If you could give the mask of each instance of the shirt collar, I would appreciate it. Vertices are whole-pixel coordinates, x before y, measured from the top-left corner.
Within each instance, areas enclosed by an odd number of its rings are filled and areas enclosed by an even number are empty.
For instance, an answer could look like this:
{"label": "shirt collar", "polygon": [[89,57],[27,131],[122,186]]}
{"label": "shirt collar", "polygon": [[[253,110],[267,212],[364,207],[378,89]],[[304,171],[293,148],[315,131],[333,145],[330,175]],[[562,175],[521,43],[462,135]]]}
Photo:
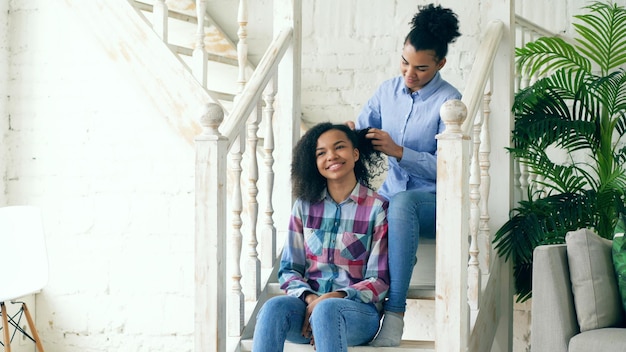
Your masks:
{"label": "shirt collar", "polygon": [[[354,202],[359,203],[359,198],[361,187],[364,187],[358,181],[356,185],[349,196],[342,203],[346,202],[350,200]],[[334,203],[336,203],[335,202],[329,193],[327,188],[324,189],[323,199],[330,201]]]}
{"label": "shirt collar", "polygon": [[421,97],[423,101],[424,100],[431,96],[439,87],[441,84],[442,80],[439,70],[430,81],[422,88],[416,92],[412,92],[406,85],[402,84],[402,91],[406,94],[410,95],[414,94]]}

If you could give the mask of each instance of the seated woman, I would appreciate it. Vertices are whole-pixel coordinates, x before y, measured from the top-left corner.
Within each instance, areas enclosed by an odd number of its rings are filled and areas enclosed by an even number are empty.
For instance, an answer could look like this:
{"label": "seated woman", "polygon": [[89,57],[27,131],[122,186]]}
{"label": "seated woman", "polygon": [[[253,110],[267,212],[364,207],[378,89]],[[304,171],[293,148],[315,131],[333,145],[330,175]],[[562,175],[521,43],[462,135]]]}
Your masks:
{"label": "seated woman", "polygon": [[366,130],[354,131],[344,125],[321,123],[306,132],[294,149],[291,170],[293,192],[297,199],[294,204],[278,273],[280,285],[287,295],[273,297],[265,303],[257,317],[252,352],[282,352],[286,340],[297,343],[310,343],[320,352],[346,351],[348,346],[362,345],[372,340],[378,331],[383,301],[388,290],[387,241],[387,202],[371,189],[370,180],[377,175],[376,169],[381,171],[384,160],[379,153],[374,151],[370,141],[364,137]]}

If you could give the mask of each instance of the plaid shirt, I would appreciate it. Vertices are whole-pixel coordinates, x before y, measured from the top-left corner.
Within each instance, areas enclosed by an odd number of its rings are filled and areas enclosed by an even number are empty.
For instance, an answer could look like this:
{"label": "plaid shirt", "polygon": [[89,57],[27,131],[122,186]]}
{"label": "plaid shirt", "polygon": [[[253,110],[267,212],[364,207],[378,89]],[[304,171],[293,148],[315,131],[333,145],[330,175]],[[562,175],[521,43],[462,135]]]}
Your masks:
{"label": "plaid shirt", "polygon": [[388,227],[386,217],[388,202],[372,190],[358,183],[349,197],[338,205],[325,190],[324,200],[314,203],[306,202],[299,199],[295,202],[289,224],[289,230],[283,251],[278,275],[281,286],[289,295],[299,297],[306,292],[313,292],[319,295],[334,291],[343,291],[348,294],[345,298],[366,303],[375,303],[379,309],[389,287],[387,244],[387,233]]}

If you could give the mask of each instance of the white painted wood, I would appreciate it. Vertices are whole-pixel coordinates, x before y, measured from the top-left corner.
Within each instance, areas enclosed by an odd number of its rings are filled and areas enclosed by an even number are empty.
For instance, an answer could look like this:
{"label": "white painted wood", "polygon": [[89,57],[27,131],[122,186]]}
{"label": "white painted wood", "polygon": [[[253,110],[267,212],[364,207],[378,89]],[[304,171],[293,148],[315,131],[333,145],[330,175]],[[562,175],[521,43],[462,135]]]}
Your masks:
{"label": "white painted wood", "polygon": [[446,126],[445,131],[438,136],[437,195],[437,220],[436,275],[435,299],[436,333],[435,348],[439,351],[465,351],[469,334],[469,310],[467,298],[467,267],[469,224],[469,191],[467,181],[469,177],[469,137],[462,132],[461,127],[467,116],[467,107],[460,100],[452,100],[445,103],[441,108],[440,114]]}
{"label": "white painted wood", "polygon": [[[463,100],[468,106],[468,118],[463,122],[462,131],[466,133],[472,133],[473,146],[472,151],[471,176],[469,180],[470,216],[470,239],[468,275],[468,301],[471,313],[469,318],[470,322],[469,331],[474,332],[476,325],[483,320],[487,312],[492,311],[499,305],[498,301],[487,299],[482,295],[483,279],[490,281],[489,270],[491,239],[488,222],[490,218],[488,204],[489,190],[491,183],[488,173],[491,144],[488,125],[491,112],[490,99],[491,87],[495,85],[492,73],[495,65],[495,59],[503,38],[504,28],[504,23],[498,19],[489,23],[477,53],[473,68],[470,74],[470,81],[463,94]],[[491,344],[493,337],[483,336],[483,344]],[[492,316],[492,325],[495,326],[500,317]],[[457,345],[449,347],[456,349]],[[463,344],[460,348],[466,348]]]}
{"label": "white painted wood", "polygon": [[259,209],[259,205],[257,200],[258,190],[257,184],[259,172],[257,158],[258,158],[257,149],[258,140],[257,133],[261,117],[260,100],[256,103],[257,109],[250,116],[247,123],[247,140],[248,146],[247,150],[248,160],[248,166],[247,170],[248,178],[248,211],[249,223],[247,237],[248,244],[246,260],[246,269],[244,279],[246,283],[245,290],[246,300],[250,301],[254,301],[258,300],[261,289],[261,271],[259,258],[257,248],[258,243],[257,234],[257,225]]}
{"label": "white painted wood", "polygon": [[220,126],[220,130],[224,136],[228,138],[230,148],[236,137],[243,127],[248,117],[257,107],[256,105],[265,87],[272,77],[272,73],[276,70],[281,59],[288,48],[288,46],[293,37],[293,33],[291,29],[284,29],[272,43],[251,77],[243,92],[238,96],[237,103],[233,108],[227,120]]}
{"label": "white painted wood", "polygon": [[226,340],[226,300],[225,287],[226,273],[224,263],[225,259],[226,207],[225,203],[226,193],[226,170],[227,140],[218,132],[218,127],[223,120],[223,110],[217,104],[207,104],[203,109],[200,121],[202,128],[202,133],[195,138],[196,148],[196,171],[195,260],[195,320],[194,343],[196,352],[225,352]]}
{"label": "white painted wood", "polygon": [[[493,165],[498,165],[497,177],[491,177],[491,189],[498,191],[490,193],[489,204],[490,228],[499,229],[509,218],[509,211],[513,205],[512,189],[513,165],[510,153],[505,149],[511,146],[510,135],[513,125],[511,109],[513,103],[514,71],[514,17],[514,2],[507,0],[491,0],[488,12],[489,18],[503,23],[501,39],[500,43],[495,54],[498,59],[494,61],[491,73],[493,91],[490,104],[490,128],[493,132],[490,139],[491,147],[490,160]],[[497,300],[491,302],[500,306],[499,315],[488,319],[489,323],[498,326],[491,351],[512,351],[513,294],[509,291],[512,275],[509,265],[502,265],[498,258],[491,258],[495,263],[492,269],[498,264],[501,272],[499,279]],[[481,303],[481,309],[486,307]]]}
{"label": "white painted wood", "polygon": [[[433,342],[429,341],[402,341],[401,345],[396,347],[371,347],[366,345],[364,346],[356,346],[348,347],[348,352],[433,352],[434,350]],[[315,352],[314,347],[306,344],[298,344],[287,342],[284,349],[285,352]],[[251,350],[252,340],[244,340],[241,345],[241,352],[250,352]]]}
{"label": "white painted wood", "polygon": [[228,324],[228,332],[229,336],[239,336],[244,326],[245,308],[244,301],[245,297],[243,291],[241,283],[242,274],[241,269],[241,257],[243,237],[241,229],[243,224],[241,213],[243,209],[242,202],[242,192],[241,188],[242,168],[241,164],[243,157],[244,146],[243,141],[243,136],[239,136],[229,152],[230,156],[230,163],[228,164],[231,183],[231,201],[229,205],[232,213],[231,227],[232,227],[230,240],[231,244],[230,260],[231,270],[231,290],[229,299]]}
{"label": "white painted wood", "polygon": [[470,328],[478,312],[481,287],[481,275],[478,257],[479,253],[478,244],[478,236],[480,217],[480,203],[481,199],[480,188],[481,184],[479,158],[479,150],[481,143],[480,134],[481,136],[482,119],[480,119],[473,124],[472,137],[471,162],[469,182],[470,216],[469,222],[470,236],[469,258],[468,267],[468,302],[471,310],[470,321]]}
{"label": "white painted wood", "polygon": [[165,0],[155,0],[153,7],[153,18],[152,23],[153,29],[165,43],[168,43],[168,8]]}
{"label": "white painted wood", "polygon": [[274,212],[273,205],[274,181],[274,173],[273,169],[274,163],[274,132],[273,128],[274,124],[274,105],[277,82],[275,74],[268,84],[263,94],[263,98],[265,106],[263,118],[265,123],[265,127],[263,143],[265,174],[265,187],[264,187],[266,199],[263,228],[261,233],[260,258],[262,267],[269,268],[273,266],[277,255],[277,248],[276,229],[273,216]]}
{"label": "white painted wood", "polygon": [[[287,80],[275,80],[280,60],[284,59],[284,55],[293,45],[293,16],[288,16],[291,20],[290,25],[284,26],[269,48],[250,79],[236,99],[231,113],[226,121],[206,118],[210,122],[198,140],[210,139],[219,137],[220,155],[207,155],[205,164],[220,165],[212,170],[211,178],[204,177],[208,190],[202,188],[199,180],[197,186],[198,198],[209,198],[215,202],[214,209],[221,210],[210,214],[221,216],[223,221],[223,213],[227,206],[221,193],[225,192],[226,172],[222,153],[231,152],[231,168],[233,201],[231,205],[232,217],[232,245],[231,249],[232,287],[229,302],[230,306],[228,317],[229,335],[235,337],[241,336],[246,329],[245,301],[266,300],[268,295],[261,292],[260,262],[257,250],[258,242],[256,232],[258,216],[258,191],[257,184],[259,176],[257,155],[258,133],[262,111],[266,114],[268,129],[266,133],[268,139],[265,145],[267,173],[269,185],[269,193],[273,190],[272,153],[274,146],[274,99],[281,87],[281,82],[290,83],[284,90],[294,95],[293,77],[297,77],[299,83],[299,74],[286,73]],[[196,349],[200,350],[200,344],[206,345],[208,340],[215,341],[218,345],[216,351],[222,351],[225,345],[225,328],[226,314],[216,315],[207,314],[203,307],[213,303],[197,298],[198,316],[203,315],[204,319],[197,317],[196,340]],[[271,198],[269,194],[266,214],[270,240],[270,256],[276,256],[275,241],[276,235],[273,227]],[[243,174],[248,176],[248,220],[242,218],[242,193],[239,185]],[[276,115],[275,121],[285,130],[293,131],[293,126],[300,126],[292,114]],[[211,293],[210,297],[219,297],[218,301],[225,303],[227,295],[223,291],[225,278],[213,273],[212,278],[217,278],[219,290]],[[248,239],[246,268],[243,275],[239,266],[243,237]],[[241,166],[245,144],[242,140],[246,137],[248,162],[245,170]],[[196,264],[201,269],[209,257],[197,255]],[[221,248],[226,240],[222,235],[215,238],[209,244],[217,243]],[[261,95],[264,91],[266,110],[261,110]],[[294,101],[290,98],[283,106],[291,107]],[[198,221],[196,226],[206,226],[207,221]],[[197,212],[204,215],[202,206],[198,206]],[[197,283],[197,295],[200,295],[200,283]],[[283,154],[290,156],[291,147]],[[203,247],[202,243],[196,248],[201,252]],[[203,165],[202,161],[197,164],[198,170]],[[254,315],[258,310],[258,306],[252,309]],[[221,264],[225,257],[217,257]],[[296,138],[287,138],[294,144]],[[216,187],[215,180],[223,184]],[[289,64],[293,63],[295,59],[289,58]],[[293,70],[291,65],[282,67]],[[197,238],[204,238],[199,231]],[[246,228],[246,236],[242,232],[242,228]],[[224,226],[216,221],[213,225]],[[223,229],[214,233],[224,233]],[[299,7],[296,7],[300,20]],[[247,120],[247,129],[243,128]],[[204,337],[208,334],[213,334],[208,338]],[[199,174],[198,180],[204,176]],[[226,255],[223,250],[220,255]]]}
{"label": "white painted wood", "polygon": [[491,163],[490,159],[491,155],[491,132],[490,128],[492,87],[493,79],[490,79],[489,91],[484,94],[482,127],[480,133],[481,144],[479,149],[480,183],[480,216],[478,237],[479,263],[480,270],[483,277],[489,274],[491,269],[492,240],[490,222],[491,217],[489,213],[489,202],[491,186],[491,180],[490,169]]}
{"label": "white painted wood", "polygon": [[484,88],[489,77],[496,57],[495,53],[501,41],[504,25],[501,21],[491,21],[488,25],[474,62],[473,68],[468,79],[468,84],[464,90],[462,100],[468,109],[468,118],[463,125],[463,131],[467,134],[471,133],[472,127],[481,102],[483,98]]}
{"label": "white painted wood", "polygon": [[477,318],[473,328],[471,332],[468,347],[468,351],[490,351],[496,333],[497,325],[494,321],[494,317],[498,317],[500,314],[501,305],[496,303],[500,301],[499,297],[501,290],[499,277],[500,271],[498,265],[495,265],[491,272],[483,297],[485,302],[491,302],[492,304],[481,305],[480,314]]}
{"label": "white painted wood", "polygon": [[205,27],[204,23],[206,8],[206,0],[196,0],[196,9],[197,23],[195,47],[192,54],[192,72],[194,76],[203,87],[207,87],[207,58],[208,56],[204,46]]}
{"label": "white painted wood", "polygon": [[519,171],[519,186],[521,191],[520,200],[528,200],[529,175],[528,170],[528,166],[525,164],[518,161],[518,162],[515,163],[518,165]]}
{"label": "white painted wood", "polygon": [[239,39],[237,45],[238,73],[237,86],[238,84],[238,92],[241,93],[246,85],[246,72],[248,51],[247,36],[248,12],[248,2],[245,0],[240,0],[239,3],[237,21],[239,25],[237,34]]}
{"label": "white painted wood", "polygon": [[275,38],[285,28],[291,28],[293,33],[289,41],[289,46],[286,51],[279,67],[277,73],[276,117],[280,122],[275,125],[276,140],[280,142],[280,147],[275,155],[276,159],[276,184],[280,185],[284,195],[280,201],[281,207],[276,209],[275,219],[282,229],[288,223],[290,210],[293,203],[293,196],[291,196],[290,168],[291,160],[291,151],[301,136],[301,121],[302,113],[301,109],[302,33],[302,1],[296,0],[273,0],[274,20],[273,26]]}

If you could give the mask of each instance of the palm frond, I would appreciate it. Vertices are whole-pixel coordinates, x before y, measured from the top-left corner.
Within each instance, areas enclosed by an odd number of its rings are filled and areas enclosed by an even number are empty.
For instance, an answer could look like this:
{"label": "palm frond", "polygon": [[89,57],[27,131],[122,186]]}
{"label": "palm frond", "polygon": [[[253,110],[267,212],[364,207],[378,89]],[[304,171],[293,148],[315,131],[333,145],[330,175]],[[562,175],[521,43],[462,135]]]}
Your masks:
{"label": "palm frond", "polygon": [[535,41],[527,43],[523,48],[516,48],[515,52],[518,69],[528,76],[538,75],[542,76],[553,70],[564,68],[575,68],[590,72],[591,65],[588,59],[580,55],[576,48],[559,37],[541,37]]}
{"label": "palm frond", "polygon": [[586,7],[590,10],[589,14],[573,16],[583,22],[581,23],[575,23],[574,26],[577,32],[581,37],[577,38],[578,46],[582,53],[593,61],[598,64],[604,75],[611,71],[610,70],[620,66],[626,62],[626,9],[615,4],[596,2]]}
{"label": "palm frond", "polygon": [[500,256],[513,261],[516,291],[518,295],[518,301],[523,301],[531,297],[532,283],[532,252],[537,245],[564,243],[566,232],[586,227],[595,228],[599,219],[596,208],[596,193],[592,191],[585,191],[578,194],[558,194],[534,200],[529,193],[529,201],[522,201],[512,212],[513,216],[496,232],[494,239],[495,248]]}
{"label": "palm frond", "polygon": [[[626,7],[596,1],[586,7],[588,14],[575,16],[579,21],[574,26],[578,34],[575,46],[557,37],[543,37],[516,50],[516,63],[522,74],[542,77],[529,86],[516,93],[512,111],[515,117],[515,125],[512,134],[513,147],[506,149],[521,163],[528,167],[529,174],[534,175],[528,189],[528,200],[519,202],[508,220],[495,234],[494,245],[499,255],[513,262],[516,288],[519,300],[523,301],[531,297],[532,252],[536,246],[542,244],[563,243],[565,234],[569,231],[584,227],[594,228],[602,237],[610,238],[618,213],[626,213],[626,140],[626,69],[618,68],[626,63]],[[556,160],[560,156],[565,156],[565,160]]]}
{"label": "palm frond", "polygon": [[586,170],[574,162],[568,165],[558,164],[552,161],[545,151],[545,149],[539,148],[525,148],[523,149],[509,148],[509,152],[521,163],[528,166],[529,174],[537,175],[541,177],[532,180],[533,184],[541,186],[550,193],[554,192],[563,193],[577,193],[589,186],[589,180],[594,178]]}
{"label": "palm frond", "polygon": [[617,121],[617,117],[624,114],[626,110],[626,70],[621,69],[611,73],[606,76],[597,78],[597,79],[589,83],[590,90],[593,92],[595,100],[600,102],[608,115]]}

